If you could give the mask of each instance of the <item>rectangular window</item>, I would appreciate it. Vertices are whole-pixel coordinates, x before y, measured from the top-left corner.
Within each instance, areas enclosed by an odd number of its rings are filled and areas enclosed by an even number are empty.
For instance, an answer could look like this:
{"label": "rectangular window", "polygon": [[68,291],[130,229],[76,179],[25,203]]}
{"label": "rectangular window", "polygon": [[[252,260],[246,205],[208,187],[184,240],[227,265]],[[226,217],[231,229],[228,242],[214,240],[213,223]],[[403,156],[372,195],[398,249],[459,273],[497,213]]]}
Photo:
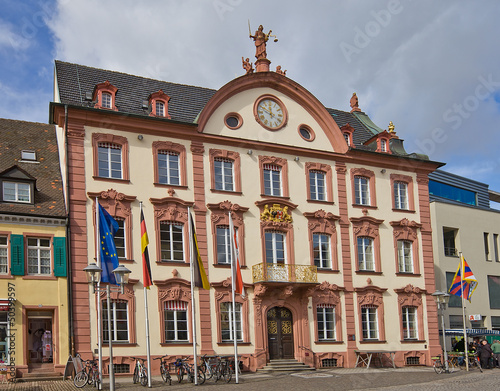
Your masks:
{"label": "rectangular window", "polygon": [[111,101],[112,103],[112,97],[110,93],[104,92],[102,94],[102,105],[100,105],[104,108],[111,108],[112,106]]}
{"label": "rectangular window", "polygon": [[325,173],[321,171],[315,171],[311,170],[309,173],[309,180],[310,194],[311,200],[325,201],[326,199],[325,175]]}
{"label": "rectangular window", "polygon": [[491,325],[492,329],[496,329],[496,330],[500,329],[500,316],[491,316]]}
{"label": "rectangular window", "polygon": [[317,305],[317,316],[318,338],[319,341],[323,341],[327,340],[334,341],[335,339],[335,306],[326,304],[322,305]]}
{"label": "rectangular window", "polygon": [[325,234],[318,234],[314,233],[313,236],[313,247],[314,265],[320,268],[331,268],[330,236]]}
{"label": "rectangular window", "polygon": [[264,194],[271,196],[282,196],[281,189],[281,167],[276,165],[265,164],[263,169],[264,183]]}
{"label": "rectangular window", "polygon": [[362,330],[363,340],[369,340],[367,339],[378,340],[378,330],[377,311],[377,307],[369,306],[364,306],[361,308]]}
{"label": "rectangular window", "polygon": [[463,316],[461,315],[449,315],[449,320],[450,328],[453,329],[463,329]]}
{"label": "rectangular window", "polygon": [[400,273],[413,273],[413,263],[412,246],[412,242],[410,241],[399,240],[397,243],[398,247],[398,267]]}
{"label": "rectangular window", "polygon": [[[220,304],[221,328],[221,341],[226,342],[233,341],[234,339],[233,317],[232,304],[231,302],[224,302]],[[241,309],[241,303],[235,303],[235,309],[236,331],[236,337],[238,341],[243,341],[242,334]]]}
{"label": "rectangular window", "polygon": [[429,180],[429,194],[432,196],[440,197],[459,202],[471,205],[477,205],[477,193],[469,190],[467,190],[450,185],[434,181],[435,180]]}
{"label": "rectangular window", "polygon": [[163,150],[159,150],[157,158],[158,158],[158,180],[160,184],[180,185],[180,177],[179,154],[175,152]]}
{"label": "rectangular window", "polygon": [[[126,301],[118,300],[110,300],[111,326],[111,334],[113,342],[129,342],[128,321],[128,304]],[[102,338],[104,343],[109,343],[108,313],[107,300],[102,300],[102,330],[103,334]]]}
{"label": "rectangular window", "polygon": [[183,225],[178,223],[165,221],[161,221],[160,225],[161,259],[162,262],[174,261],[184,261],[184,254],[183,231]]}
{"label": "rectangular window", "polygon": [[10,335],[8,326],[9,324],[7,314],[9,313],[6,311],[1,311],[0,314],[0,358],[1,362],[7,365],[9,364],[9,335]]}
{"label": "rectangular window", "polygon": [[32,161],[36,161],[36,152],[31,150],[25,150],[21,151],[21,159],[23,160]]}
{"label": "rectangular window", "polygon": [[369,178],[364,177],[360,176],[354,176],[355,194],[355,204],[360,205],[370,205],[369,182]]}
{"label": "rectangular window", "polygon": [[458,230],[453,228],[451,228],[443,227],[443,231],[444,247],[445,256],[458,256],[455,243],[455,239],[458,232]]}
{"label": "rectangular window", "polygon": [[114,236],[114,240],[118,257],[120,259],[127,259],[126,248],[125,222],[124,218],[114,217],[119,226],[119,228],[117,232],[116,232]]}
{"label": "rectangular window", "polygon": [[[460,309],[462,305],[461,298],[462,297],[454,295],[450,295],[449,300],[448,306],[451,307],[460,307]],[[447,293],[450,287],[451,287],[455,272],[446,272],[446,283],[447,283],[446,287],[446,291]]]}
{"label": "rectangular window", "polygon": [[234,191],[233,161],[228,159],[218,158],[214,158],[214,166],[215,190]]}
{"label": "rectangular window", "polygon": [[156,115],[159,116],[164,116],[164,103],[160,101],[156,101]]}
{"label": "rectangular window", "polygon": [[488,289],[490,305],[490,309],[500,309],[500,277],[498,276],[488,276]]}
{"label": "rectangular window", "polygon": [[228,226],[217,226],[216,229],[217,251],[217,264],[230,264],[230,232]]}
{"label": "rectangular window", "polygon": [[373,239],[366,237],[357,237],[358,263],[358,267],[360,271],[374,271],[374,264],[373,243]]}
{"label": "rectangular window", "polygon": [[187,302],[181,301],[166,301],[164,304],[164,315],[165,335],[164,342],[184,342],[188,341],[188,327],[187,306]]}
{"label": "rectangular window", "polygon": [[11,202],[30,203],[31,201],[31,188],[30,184],[26,183],[8,182],[3,182],[3,200],[7,202]]}
{"label": "rectangular window", "polygon": [[98,143],[98,175],[103,178],[122,179],[122,150],[120,145],[109,143]]}
{"label": "rectangular window", "polygon": [[485,257],[486,261],[489,261],[489,233],[485,232],[483,234],[484,241],[484,245]]}
{"label": "rectangular window", "polygon": [[28,238],[27,242],[28,262],[28,275],[51,275],[51,254],[50,239],[46,238]]}
{"label": "rectangular window", "polygon": [[412,307],[406,306],[402,308],[403,339],[405,340],[414,339],[418,339],[417,318],[417,307]]}
{"label": "rectangular window", "polygon": [[8,240],[7,236],[0,236],[0,274],[8,274]]}
{"label": "rectangular window", "polygon": [[499,256],[499,235],[497,234],[493,234],[493,239],[494,253],[495,261],[498,262],[500,261]]}
{"label": "rectangular window", "polygon": [[408,187],[407,183],[403,182],[394,182],[394,192],[395,208],[398,209],[407,210],[408,208]]}
{"label": "rectangular window", "polygon": [[265,234],[265,243],[266,263],[273,263],[284,264],[286,260],[285,245],[285,234],[280,232],[274,231],[266,231]]}

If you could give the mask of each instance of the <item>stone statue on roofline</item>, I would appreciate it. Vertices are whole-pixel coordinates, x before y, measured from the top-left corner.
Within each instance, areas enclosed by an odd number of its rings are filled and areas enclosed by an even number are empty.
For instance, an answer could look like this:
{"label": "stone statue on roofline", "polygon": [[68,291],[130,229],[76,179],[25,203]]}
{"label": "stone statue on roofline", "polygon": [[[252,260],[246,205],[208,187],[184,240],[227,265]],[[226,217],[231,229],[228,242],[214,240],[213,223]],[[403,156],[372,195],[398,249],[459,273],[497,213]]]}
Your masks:
{"label": "stone statue on roofline", "polygon": [[246,70],[246,74],[249,74],[254,72],[253,65],[249,60],[249,58],[244,59],[244,57],[242,57],[242,65],[245,70]]}
{"label": "stone statue on roofline", "polygon": [[281,65],[278,65],[276,68],[276,73],[286,76],[286,74],[287,70],[284,70],[283,72]]}
{"label": "stone statue on roofline", "polygon": [[359,111],[360,113],[361,109],[359,107],[359,103],[358,98],[355,92],[354,92],[350,100],[351,113],[355,111]]}

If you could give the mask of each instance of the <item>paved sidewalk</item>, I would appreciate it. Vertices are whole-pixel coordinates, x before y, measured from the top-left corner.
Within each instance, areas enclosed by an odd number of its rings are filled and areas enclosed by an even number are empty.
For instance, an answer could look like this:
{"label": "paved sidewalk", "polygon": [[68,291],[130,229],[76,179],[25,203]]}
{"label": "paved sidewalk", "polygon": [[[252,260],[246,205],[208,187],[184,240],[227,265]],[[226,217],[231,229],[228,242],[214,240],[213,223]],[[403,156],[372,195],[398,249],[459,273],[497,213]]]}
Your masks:
{"label": "paved sidewalk", "polygon": [[[437,375],[431,368],[410,367],[411,368],[390,369],[386,368],[382,369],[371,368],[318,370],[314,372],[277,373],[272,374],[256,373],[247,373],[240,375],[240,383],[236,385],[234,379],[228,384],[220,381],[216,383],[212,380],[207,380],[204,385],[197,386],[210,389],[257,391],[264,389],[270,389],[274,391],[300,391],[313,389],[334,390],[338,391],[359,390],[371,391],[376,390],[394,391],[398,390],[427,391],[454,391],[465,388],[482,390],[487,389],[494,390],[499,388],[500,380],[500,369],[487,370],[483,373],[475,372],[458,371],[454,373]],[[56,381],[7,384],[0,384],[0,390],[27,391],[58,391],[77,390],[72,381]],[[192,384],[185,381],[179,385],[175,379],[170,387],[162,382],[160,377],[152,377],[152,389],[190,390],[196,387]],[[115,390],[125,391],[147,390],[147,387],[132,384],[131,377],[117,377]],[[102,390],[109,390],[109,385],[106,379]],[[82,390],[96,390],[90,386],[85,386]]]}

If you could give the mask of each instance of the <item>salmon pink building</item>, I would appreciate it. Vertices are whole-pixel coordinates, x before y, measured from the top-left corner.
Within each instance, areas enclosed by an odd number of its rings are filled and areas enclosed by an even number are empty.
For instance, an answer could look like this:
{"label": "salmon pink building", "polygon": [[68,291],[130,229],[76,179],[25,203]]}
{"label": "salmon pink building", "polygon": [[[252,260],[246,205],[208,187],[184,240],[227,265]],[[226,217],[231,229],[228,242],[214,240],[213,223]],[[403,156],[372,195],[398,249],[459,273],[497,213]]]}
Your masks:
{"label": "salmon pink building", "polygon": [[[259,51],[256,64],[244,63],[246,73],[216,90],[173,83],[58,61],[55,65],[55,97],[50,109],[51,121],[57,125],[65,187],[69,201],[74,349],[86,357],[97,353],[96,305],[106,306],[105,294],[94,297],[82,270],[95,259],[95,199],[120,223],[115,239],[120,262],[132,271],[124,294],[112,294],[113,361],[117,372],[132,373],[132,356],[146,356],[141,254],[140,201],[148,230],[153,285],[148,293],[152,358],[168,354],[172,359],[193,355],[192,340],[188,207],[193,213],[201,255],[210,284],[210,290],[195,290],[198,350],[202,354],[232,355],[235,334],[244,369],[255,371],[273,360],[291,359],[312,367],[354,367],[368,352],[380,352],[381,361],[394,359],[397,366],[431,364],[430,356],[440,352],[436,306],[430,294],[435,291],[428,185],[428,175],[441,165],[421,155],[406,152],[393,124],[380,129],[361,109],[356,94],[346,97],[346,110],[328,108],[299,83],[287,77],[280,67],[273,72],[265,52]],[[233,329],[230,274],[229,211],[236,226],[245,295],[236,297],[236,329]],[[106,358],[107,324],[103,324],[104,354]],[[152,361],[154,374],[159,361]]]}

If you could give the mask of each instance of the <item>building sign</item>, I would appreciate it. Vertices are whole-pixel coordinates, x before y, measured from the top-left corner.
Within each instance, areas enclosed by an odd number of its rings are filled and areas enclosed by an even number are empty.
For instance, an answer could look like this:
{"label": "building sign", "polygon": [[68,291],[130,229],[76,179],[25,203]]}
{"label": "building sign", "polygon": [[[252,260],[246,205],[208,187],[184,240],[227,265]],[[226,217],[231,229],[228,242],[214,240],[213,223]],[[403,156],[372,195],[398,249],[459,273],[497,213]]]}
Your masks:
{"label": "building sign", "polygon": [[469,321],[481,321],[481,315],[479,314],[472,314],[474,315],[469,315]]}
{"label": "building sign", "polygon": [[9,311],[9,300],[1,299],[0,300],[0,311]]}

